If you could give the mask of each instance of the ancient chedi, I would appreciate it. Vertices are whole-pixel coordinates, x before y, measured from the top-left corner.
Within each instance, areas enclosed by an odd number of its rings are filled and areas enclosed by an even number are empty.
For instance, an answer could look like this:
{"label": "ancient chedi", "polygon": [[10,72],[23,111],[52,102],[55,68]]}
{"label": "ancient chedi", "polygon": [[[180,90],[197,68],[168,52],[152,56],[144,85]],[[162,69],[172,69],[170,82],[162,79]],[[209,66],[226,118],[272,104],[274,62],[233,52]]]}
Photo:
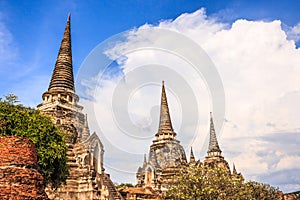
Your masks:
{"label": "ancient chedi", "polygon": [[144,162],[142,166],[143,167],[139,167],[136,175],[137,179],[137,187],[151,187],[158,191],[166,191],[169,187],[172,181],[172,177],[181,167],[183,165],[187,164],[187,161],[184,149],[183,148],[178,140],[176,140],[176,134],[173,129],[170,116],[167,100],[164,84],[163,81],[162,87],[159,128],[157,133],[155,134],[156,138],[150,147],[148,162],[144,157]]}
{"label": "ancient chedi", "polygon": [[[164,193],[172,185],[172,178],[182,166],[192,165],[196,166],[201,165],[206,165],[212,167],[216,166],[225,168],[231,174],[228,163],[221,154],[222,152],[219,146],[216,135],[213,120],[212,113],[210,113],[210,130],[209,132],[210,136],[207,154],[203,163],[199,160],[196,160],[192,148],[191,149],[189,162],[187,162],[186,156],[183,148],[178,140],[176,140],[176,134],[173,129],[170,116],[167,100],[164,84],[163,81],[162,90],[159,127],[158,132],[155,134],[156,138],[150,147],[148,162],[145,155],[143,164],[138,170],[136,174],[137,182],[137,187],[141,187],[145,188],[150,187],[157,191]],[[235,166],[234,165],[232,174],[237,175],[242,175],[236,172]]]}
{"label": "ancient chedi", "polygon": [[[230,169],[228,163],[221,154],[222,152],[219,146],[216,135],[213,120],[212,113],[210,113],[210,136],[208,149],[207,154],[204,161],[204,165],[207,165],[212,167],[216,166],[224,168],[228,170],[229,173],[230,171]],[[235,170],[235,166],[234,169],[235,173],[236,172]]]}
{"label": "ancient chedi", "polygon": [[42,96],[43,102],[36,107],[43,113],[52,117],[54,123],[58,125],[68,133],[67,143],[69,148],[67,156],[69,160],[68,165],[71,169],[65,185],[55,191],[48,187],[46,191],[50,199],[79,199],[83,200],[98,199],[122,199],[113,184],[108,175],[104,172],[103,163],[103,155],[104,151],[103,146],[96,133],[90,134],[87,118],[82,112],[83,107],[78,104],[79,98],[75,92],[73,72],[72,57],[70,15],[69,15],[53,72],[48,90]]}
{"label": "ancient chedi", "polygon": [[192,149],[191,147],[190,158],[188,165],[195,165],[193,166],[201,165],[205,165],[211,167],[220,167],[226,169],[228,173],[229,173],[233,175],[242,176],[242,174],[237,172],[237,171],[234,164],[233,165],[232,173],[231,171],[228,163],[222,155],[222,152],[219,146],[214,126],[212,112],[210,112],[210,120],[209,139],[209,143],[207,153],[207,155],[204,160],[203,163],[199,160],[196,160]]}
{"label": "ancient chedi", "polygon": [[[209,143],[208,147],[207,154],[203,163],[199,160],[196,160],[194,155],[192,147],[191,146],[190,155],[190,159],[188,164],[191,165],[203,165],[203,164],[211,167],[215,167],[215,166],[223,168],[227,170],[229,174],[230,172],[231,174],[230,168],[227,161],[226,161],[222,155],[222,152],[219,146],[214,126],[212,112],[210,112],[210,120],[209,139]],[[234,163],[233,166],[232,174],[238,175],[242,175],[239,173],[237,173]]]}

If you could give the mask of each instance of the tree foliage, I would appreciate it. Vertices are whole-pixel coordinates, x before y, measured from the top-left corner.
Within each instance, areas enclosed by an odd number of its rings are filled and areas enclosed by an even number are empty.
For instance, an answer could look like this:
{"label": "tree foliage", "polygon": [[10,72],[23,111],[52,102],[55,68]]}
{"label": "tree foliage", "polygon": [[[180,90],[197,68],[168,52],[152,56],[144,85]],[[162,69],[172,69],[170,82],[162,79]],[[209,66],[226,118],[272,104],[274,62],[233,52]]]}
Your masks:
{"label": "tree foliage", "polygon": [[115,183],[115,187],[118,189],[123,188],[128,188],[133,187],[135,186],[131,183],[119,183],[121,184]]}
{"label": "tree foliage", "polygon": [[50,184],[53,188],[57,188],[63,183],[64,183],[68,174],[68,170],[66,153],[68,148],[64,140],[66,135],[54,125],[49,117],[40,114],[37,110],[19,105],[13,105],[18,101],[16,96],[9,94],[4,101],[0,99],[0,136],[21,136],[30,138],[34,143],[37,150],[38,158],[39,170],[42,174],[44,176],[45,184]]}
{"label": "tree foliage", "polygon": [[270,184],[267,184],[259,183],[254,181],[250,181],[246,183],[245,182],[246,188],[247,188],[249,193],[253,199],[278,199],[279,197],[279,189],[269,185]]}
{"label": "tree foliage", "polygon": [[217,167],[212,168],[207,166],[188,166],[182,168],[177,175],[175,175],[173,179],[174,183],[167,193],[166,197],[172,199],[180,200],[183,199],[190,199],[199,200],[203,199],[208,200],[239,199],[261,199],[259,200],[268,199],[277,199],[279,196],[279,191],[278,189],[268,185],[251,181],[246,183],[241,175],[233,175],[229,174],[227,170]]}

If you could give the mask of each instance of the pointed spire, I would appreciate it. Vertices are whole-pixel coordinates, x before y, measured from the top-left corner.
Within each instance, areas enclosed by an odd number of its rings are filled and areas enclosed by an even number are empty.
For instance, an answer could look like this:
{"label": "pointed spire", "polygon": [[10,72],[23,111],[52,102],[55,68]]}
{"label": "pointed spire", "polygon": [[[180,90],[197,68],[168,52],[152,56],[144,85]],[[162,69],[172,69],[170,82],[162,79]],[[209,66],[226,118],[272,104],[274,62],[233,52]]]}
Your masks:
{"label": "pointed spire", "polygon": [[75,91],[74,84],[73,70],[72,63],[72,53],[71,42],[70,13],[69,13],[63,37],[61,43],[55,66],[53,72],[51,80],[49,86],[48,91],[57,90],[55,89],[66,90],[70,90],[73,92]]}
{"label": "pointed spire", "polygon": [[233,169],[232,173],[233,175],[237,175],[237,171],[236,170],[234,162],[233,164]]}
{"label": "pointed spire", "polygon": [[192,147],[191,146],[190,153],[190,163],[195,162],[195,159]]}
{"label": "pointed spire", "polygon": [[86,113],[84,121],[84,125],[82,133],[82,139],[85,140],[90,136],[90,132],[88,122],[87,115]]}
{"label": "pointed spire", "polygon": [[164,81],[162,81],[162,89],[161,100],[160,115],[159,132],[163,132],[165,131],[169,132],[173,132],[173,129],[169,112],[168,104],[165,90]]}
{"label": "pointed spire", "polygon": [[213,119],[212,114],[212,112],[210,112],[210,137],[208,151],[207,153],[210,155],[210,153],[212,153],[217,152],[218,154],[216,155],[220,155],[222,151],[220,150],[217,139],[214,127]]}
{"label": "pointed spire", "polygon": [[143,170],[146,166],[147,165],[146,154],[144,154],[143,168]]}

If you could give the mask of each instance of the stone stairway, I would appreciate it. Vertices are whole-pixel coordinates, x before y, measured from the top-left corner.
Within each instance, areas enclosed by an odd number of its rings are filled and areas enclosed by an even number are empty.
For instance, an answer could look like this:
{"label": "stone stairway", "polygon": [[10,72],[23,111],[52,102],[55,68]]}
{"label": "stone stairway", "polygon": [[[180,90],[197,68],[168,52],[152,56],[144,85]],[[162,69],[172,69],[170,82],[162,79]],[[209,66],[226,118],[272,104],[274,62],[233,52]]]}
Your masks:
{"label": "stone stairway", "polygon": [[112,200],[124,200],[124,199],[116,189],[115,186],[111,180],[108,174],[104,173],[102,175],[103,180],[103,184],[108,187],[109,193],[109,199]]}

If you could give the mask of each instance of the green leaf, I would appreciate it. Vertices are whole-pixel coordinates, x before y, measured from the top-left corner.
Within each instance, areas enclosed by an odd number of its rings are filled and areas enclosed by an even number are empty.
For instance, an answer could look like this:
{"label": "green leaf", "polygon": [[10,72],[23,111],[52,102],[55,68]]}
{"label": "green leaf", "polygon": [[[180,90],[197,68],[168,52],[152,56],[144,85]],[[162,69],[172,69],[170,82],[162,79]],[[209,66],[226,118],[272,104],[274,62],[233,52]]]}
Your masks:
{"label": "green leaf", "polygon": [[12,94],[8,94],[5,101],[0,100],[0,136],[21,136],[30,138],[34,143],[37,150],[38,158],[38,163],[40,167],[39,171],[41,172],[45,180],[45,184],[50,184],[54,188],[56,188],[66,181],[69,171],[66,154],[68,148],[65,142],[65,133],[60,130],[59,128],[54,125],[49,117],[42,115],[37,110],[19,105],[14,105],[18,100],[16,96]]}

